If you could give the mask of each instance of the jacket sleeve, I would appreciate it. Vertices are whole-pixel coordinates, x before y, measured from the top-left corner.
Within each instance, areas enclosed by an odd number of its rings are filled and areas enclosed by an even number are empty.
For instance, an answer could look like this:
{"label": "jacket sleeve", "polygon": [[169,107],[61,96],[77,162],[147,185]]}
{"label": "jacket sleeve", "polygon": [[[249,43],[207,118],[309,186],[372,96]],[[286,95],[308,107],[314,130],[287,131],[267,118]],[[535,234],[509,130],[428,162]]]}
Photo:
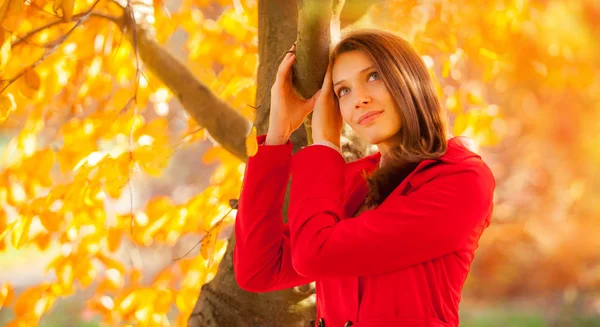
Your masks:
{"label": "jacket sleeve", "polygon": [[451,172],[437,176],[408,195],[401,195],[394,192],[377,208],[365,211],[356,217],[341,220],[343,214],[344,158],[330,148],[320,146],[303,148],[294,155],[292,166],[292,179],[289,218],[292,246],[292,261],[295,268],[300,274],[316,278],[347,275],[362,276],[385,273],[428,261],[459,250],[474,250],[483,229],[489,224],[495,180],[486,165],[478,159],[458,164]]}
{"label": "jacket sleeve", "polygon": [[233,257],[233,264],[235,277],[238,284],[242,289],[253,292],[265,292],[289,288],[309,283],[314,280],[300,275],[295,271],[291,263],[291,251],[288,225],[283,223],[282,211],[285,193],[290,175],[292,146],[291,141],[283,145],[263,145],[266,135],[257,136],[258,145],[258,152],[247,160],[235,224],[235,242]]}

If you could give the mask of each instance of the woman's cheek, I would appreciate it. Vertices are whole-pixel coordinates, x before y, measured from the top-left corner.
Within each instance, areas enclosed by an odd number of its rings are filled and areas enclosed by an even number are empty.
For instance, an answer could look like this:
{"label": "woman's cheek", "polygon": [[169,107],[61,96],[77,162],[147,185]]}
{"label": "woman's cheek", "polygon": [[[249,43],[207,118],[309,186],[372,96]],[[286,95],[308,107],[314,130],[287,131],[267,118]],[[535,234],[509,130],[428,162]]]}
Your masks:
{"label": "woman's cheek", "polygon": [[352,108],[348,109],[340,100],[340,111],[342,118],[344,121],[346,123],[351,126],[353,126],[352,121],[351,112]]}

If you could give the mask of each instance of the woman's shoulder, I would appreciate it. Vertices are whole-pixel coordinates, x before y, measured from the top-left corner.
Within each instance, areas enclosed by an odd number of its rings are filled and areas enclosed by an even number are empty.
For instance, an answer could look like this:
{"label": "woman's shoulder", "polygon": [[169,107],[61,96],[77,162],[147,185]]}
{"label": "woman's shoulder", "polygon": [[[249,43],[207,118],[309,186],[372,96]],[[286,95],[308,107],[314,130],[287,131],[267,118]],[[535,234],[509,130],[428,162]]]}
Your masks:
{"label": "woman's shoulder", "polygon": [[410,181],[413,186],[421,185],[437,178],[457,174],[463,174],[467,179],[468,177],[479,179],[486,184],[495,185],[495,178],[492,171],[480,154],[476,152],[475,143],[468,137],[459,136],[449,139],[446,153],[435,160],[432,160],[430,166],[425,169],[419,169]]}

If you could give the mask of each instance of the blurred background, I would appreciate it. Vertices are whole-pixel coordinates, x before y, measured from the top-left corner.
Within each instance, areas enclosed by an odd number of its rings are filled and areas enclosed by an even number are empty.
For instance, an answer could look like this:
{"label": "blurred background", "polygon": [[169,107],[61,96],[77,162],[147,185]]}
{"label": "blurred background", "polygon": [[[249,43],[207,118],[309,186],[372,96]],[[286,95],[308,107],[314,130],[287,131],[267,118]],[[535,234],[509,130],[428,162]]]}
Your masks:
{"label": "blurred background", "polygon": [[[147,325],[185,325],[202,285],[215,277],[235,217],[227,201],[238,197],[245,163],[219,146],[206,130],[198,126],[165,84],[146,67],[160,66],[164,49],[181,61],[200,82],[247,119],[253,121],[258,57],[258,3],[250,0],[143,0],[136,2],[76,0],[0,0],[0,74],[0,161],[0,326],[118,326],[155,320]],[[436,79],[440,98],[451,116],[454,134],[469,136],[496,176],[495,210],[491,225],[482,237],[461,301],[461,326],[600,326],[600,93],[600,2],[596,0],[420,0],[378,0],[345,29],[384,28],[407,38],[417,48]],[[118,18],[129,5],[134,21],[162,50],[153,49],[145,39],[123,36]]]}

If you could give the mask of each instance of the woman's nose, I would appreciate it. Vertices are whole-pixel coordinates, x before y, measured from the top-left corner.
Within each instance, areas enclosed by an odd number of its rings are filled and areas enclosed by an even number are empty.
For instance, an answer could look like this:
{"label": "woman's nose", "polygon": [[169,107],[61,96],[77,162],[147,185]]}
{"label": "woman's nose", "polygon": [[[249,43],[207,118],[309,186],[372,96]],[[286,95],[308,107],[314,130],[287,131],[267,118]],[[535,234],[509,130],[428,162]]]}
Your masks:
{"label": "woman's nose", "polygon": [[368,92],[365,88],[361,86],[356,86],[354,92],[353,91],[354,95],[355,96],[354,101],[355,108],[359,108],[361,106],[368,104],[371,100],[371,98]]}
{"label": "woman's nose", "polygon": [[371,102],[371,98],[367,95],[365,94],[361,94],[355,98],[354,103],[355,107],[357,108],[363,105],[365,105]]}

